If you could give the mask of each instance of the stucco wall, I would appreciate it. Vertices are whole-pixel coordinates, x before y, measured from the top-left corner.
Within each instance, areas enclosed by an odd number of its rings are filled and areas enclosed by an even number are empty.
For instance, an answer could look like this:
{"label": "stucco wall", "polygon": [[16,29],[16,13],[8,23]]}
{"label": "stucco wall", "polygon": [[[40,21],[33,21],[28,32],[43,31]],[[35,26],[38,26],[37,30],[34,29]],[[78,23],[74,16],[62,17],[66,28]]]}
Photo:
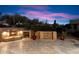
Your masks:
{"label": "stucco wall", "polygon": [[53,31],[37,31],[36,34],[37,39],[49,39],[56,40],[57,38],[57,32]]}

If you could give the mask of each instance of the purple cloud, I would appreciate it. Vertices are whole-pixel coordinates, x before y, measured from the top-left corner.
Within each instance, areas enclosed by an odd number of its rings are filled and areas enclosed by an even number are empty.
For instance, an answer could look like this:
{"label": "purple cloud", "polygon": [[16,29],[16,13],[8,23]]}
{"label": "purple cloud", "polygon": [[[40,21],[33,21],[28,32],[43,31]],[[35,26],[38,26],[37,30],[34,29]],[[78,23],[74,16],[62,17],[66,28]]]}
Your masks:
{"label": "purple cloud", "polygon": [[[35,18],[48,20],[56,20],[60,19],[58,20],[68,19],[72,19],[79,18],[79,15],[73,15],[62,13],[54,13],[46,12],[34,11],[29,10],[27,11],[26,11],[25,15]],[[56,18],[56,17],[60,17],[61,18]]]}

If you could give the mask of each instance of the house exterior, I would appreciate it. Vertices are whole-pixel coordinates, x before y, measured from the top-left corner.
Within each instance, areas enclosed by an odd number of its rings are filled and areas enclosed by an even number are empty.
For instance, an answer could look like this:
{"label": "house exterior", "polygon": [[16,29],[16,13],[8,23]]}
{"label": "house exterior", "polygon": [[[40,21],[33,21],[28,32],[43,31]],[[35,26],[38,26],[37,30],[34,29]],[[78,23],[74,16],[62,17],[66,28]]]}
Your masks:
{"label": "house exterior", "polygon": [[0,41],[6,41],[15,40],[17,38],[22,38],[23,34],[22,29],[18,28],[19,29],[15,28],[0,28]]}
{"label": "house exterior", "polygon": [[11,28],[0,28],[0,41],[9,41],[16,40],[24,38],[34,39],[32,38],[35,34],[36,38],[36,40],[39,39],[37,40],[44,39],[50,39],[55,41],[57,38],[57,32],[53,31],[36,31],[34,34],[34,31],[30,30],[28,30],[21,28],[9,27]]}

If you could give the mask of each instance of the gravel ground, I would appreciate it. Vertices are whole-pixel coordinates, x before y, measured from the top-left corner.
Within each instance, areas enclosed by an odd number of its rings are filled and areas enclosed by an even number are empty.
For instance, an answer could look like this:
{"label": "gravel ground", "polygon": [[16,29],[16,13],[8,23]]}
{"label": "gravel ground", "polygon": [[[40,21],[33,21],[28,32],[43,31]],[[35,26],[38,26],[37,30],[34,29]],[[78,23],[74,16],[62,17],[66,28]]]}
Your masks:
{"label": "gravel ground", "polygon": [[0,53],[3,54],[78,54],[79,52],[79,41],[72,39],[65,39],[64,41],[60,40],[52,41],[54,40],[49,39],[45,39],[37,40],[33,41],[33,40],[26,38],[28,39],[25,38],[20,40],[8,42],[1,42],[0,45]]}

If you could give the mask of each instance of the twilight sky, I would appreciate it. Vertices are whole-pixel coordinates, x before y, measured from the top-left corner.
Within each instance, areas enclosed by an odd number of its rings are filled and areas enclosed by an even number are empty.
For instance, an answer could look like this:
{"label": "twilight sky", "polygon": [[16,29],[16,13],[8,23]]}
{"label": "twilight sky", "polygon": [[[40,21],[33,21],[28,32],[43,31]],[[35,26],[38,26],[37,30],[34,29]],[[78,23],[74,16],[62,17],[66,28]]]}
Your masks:
{"label": "twilight sky", "polygon": [[57,20],[57,23],[61,24],[65,24],[69,22],[70,19],[74,19],[79,18],[79,5],[0,5],[0,12],[2,12],[4,14],[13,14],[17,13],[25,16],[31,18],[29,19],[34,19],[35,18],[40,20],[41,21],[46,21],[47,19],[48,23],[51,23],[52,24],[54,20]]}

